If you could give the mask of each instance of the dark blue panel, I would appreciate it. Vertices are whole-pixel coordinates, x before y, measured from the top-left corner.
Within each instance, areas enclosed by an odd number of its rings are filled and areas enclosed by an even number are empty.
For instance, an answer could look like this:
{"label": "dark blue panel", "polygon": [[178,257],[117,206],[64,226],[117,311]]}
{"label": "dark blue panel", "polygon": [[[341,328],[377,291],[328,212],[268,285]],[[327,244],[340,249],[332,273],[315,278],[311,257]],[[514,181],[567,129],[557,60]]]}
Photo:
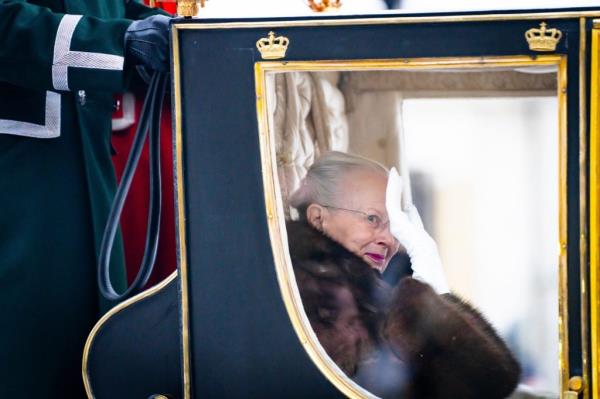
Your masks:
{"label": "dark blue panel", "polygon": [[167,394],[178,398],[182,397],[180,353],[180,336],[178,316],[177,288],[180,280],[174,279],[158,292],[128,306],[109,318],[98,331],[89,350],[88,367],[91,389],[95,398],[112,398],[119,399],[146,398],[154,394]]}
{"label": "dark blue panel", "polygon": [[[195,397],[246,398],[273,397],[297,398],[341,396],[338,392],[316,369],[302,348],[285,311],[277,281],[265,216],[255,104],[253,70],[254,48],[205,45],[222,40],[223,32],[189,32],[182,33],[182,57],[183,115],[186,181],[188,262],[190,271],[191,299],[191,323],[194,366],[193,373],[194,393]],[[235,37],[225,40],[230,43],[241,43]]]}

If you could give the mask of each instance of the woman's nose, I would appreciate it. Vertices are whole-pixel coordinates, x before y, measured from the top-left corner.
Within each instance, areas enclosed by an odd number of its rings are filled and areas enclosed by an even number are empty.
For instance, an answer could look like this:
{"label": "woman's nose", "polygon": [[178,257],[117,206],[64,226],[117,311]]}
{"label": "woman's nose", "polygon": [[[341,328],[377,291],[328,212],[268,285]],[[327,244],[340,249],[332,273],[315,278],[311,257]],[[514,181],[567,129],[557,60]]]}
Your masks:
{"label": "woman's nose", "polygon": [[393,249],[395,245],[396,240],[394,236],[392,235],[388,224],[378,233],[377,242],[382,245],[388,246],[391,249]]}

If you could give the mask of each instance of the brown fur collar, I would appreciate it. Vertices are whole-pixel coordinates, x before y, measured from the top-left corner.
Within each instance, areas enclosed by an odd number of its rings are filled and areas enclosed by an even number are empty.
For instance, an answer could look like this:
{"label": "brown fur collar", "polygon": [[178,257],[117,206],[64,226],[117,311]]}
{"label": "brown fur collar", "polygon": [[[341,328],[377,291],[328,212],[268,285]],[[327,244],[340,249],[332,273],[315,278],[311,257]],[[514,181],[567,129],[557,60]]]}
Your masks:
{"label": "brown fur collar", "polygon": [[357,373],[360,365],[369,358],[374,348],[378,346],[379,338],[386,302],[390,296],[391,290],[367,264],[338,244],[304,223],[291,221],[288,225],[288,241],[295,274],[305,311],[321,344],[329,355],[347,375],[353,376]]}
{"label": "brown fur collar", "polygon": [[301,269],[317,278],[334,282],[351,284],[356,290],[356,294],[360,295],[361,305],[367,306],[371,311],[376,312],[385,307],[390,295],[391,287],[380,278],[379,273],[370,267],[361,259],[319,231],[302,222],[288,222],[287,226],[290,254],[294,268]]}
{"label": "brown fur collar", "polygon": [[520,367],[502,340],[484,317],[469,304],[452,294],[438,296],[429,285],[410,278],[404,278],[393,289],[381,280],[378,273],[359,258],[305,223],[292,221],[287,225],[290,253],[304,307],[312,326],[325,350],[341,369],[374,394],[384,398],[471,399],[503,399],[513,391],[519,381]]}

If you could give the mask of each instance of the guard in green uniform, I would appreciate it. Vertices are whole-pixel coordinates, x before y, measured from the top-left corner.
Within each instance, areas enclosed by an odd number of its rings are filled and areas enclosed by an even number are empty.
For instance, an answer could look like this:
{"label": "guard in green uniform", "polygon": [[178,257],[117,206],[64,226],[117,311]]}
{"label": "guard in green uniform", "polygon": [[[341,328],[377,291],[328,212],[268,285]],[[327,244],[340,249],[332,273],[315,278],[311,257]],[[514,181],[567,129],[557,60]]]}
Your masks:
{"label": "guard in green uniform", "polygon": [[[130,29],[134,24],[162,17],[150,16],[159,12],[134,1],[118,0],[54,0],[0,1],[0,398],[85,398],[81,376],[81,356],[86,337],[104,309],[99,299],[96,277],[97,253],[115,188],[110,142],[113,93],[123,91],[130,73],[148,48],[133,48],[146,40],[137,41]],[[114,282],[119,276],[124,283],[121,247],[113,250]],[[168,49],[168,22],[162,21],[164,41]]]}

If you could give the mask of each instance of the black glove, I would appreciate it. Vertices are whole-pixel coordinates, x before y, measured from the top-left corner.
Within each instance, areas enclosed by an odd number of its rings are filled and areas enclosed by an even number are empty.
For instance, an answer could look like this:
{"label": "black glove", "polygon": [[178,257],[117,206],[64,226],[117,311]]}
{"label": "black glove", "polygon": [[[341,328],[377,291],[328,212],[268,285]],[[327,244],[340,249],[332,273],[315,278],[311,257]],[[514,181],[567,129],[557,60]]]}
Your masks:
{"label": "black glove", "polygon": [[155,15],[141,20],[132,22],[125,34],[125,53],[126,63],[130,65],[140,65],[151,70],[155,70],[161,72],[169,72],[169,22],[171,18],[161,15]]}

